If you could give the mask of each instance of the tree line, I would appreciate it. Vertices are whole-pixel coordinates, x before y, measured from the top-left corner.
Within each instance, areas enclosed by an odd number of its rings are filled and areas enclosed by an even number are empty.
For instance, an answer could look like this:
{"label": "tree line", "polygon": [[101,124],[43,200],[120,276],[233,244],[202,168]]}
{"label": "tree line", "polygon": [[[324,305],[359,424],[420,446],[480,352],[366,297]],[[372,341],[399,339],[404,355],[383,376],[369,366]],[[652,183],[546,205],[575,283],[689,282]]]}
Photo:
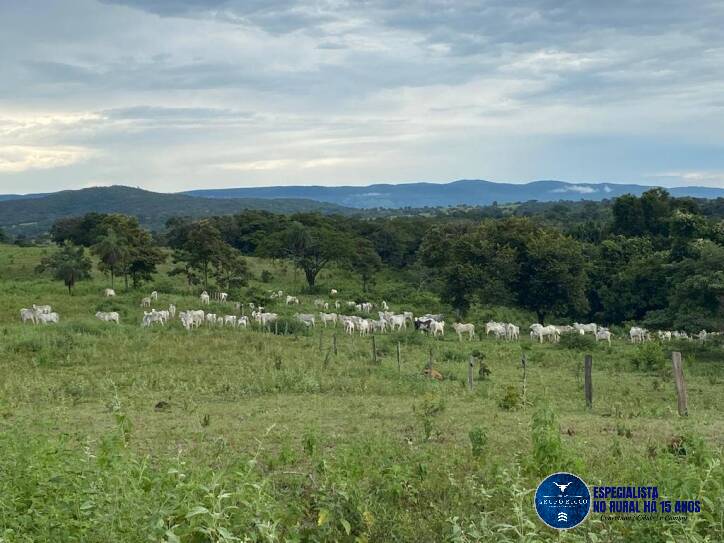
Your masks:
{"label": "tree line", "polygon": [[510,214],[510,206],[448,210],[443,213],[372,216],[321,215],[317,213],[277,214],[256,210],[202,219],[176,217],[167,221],[165,231],[153,234],[142,228],[134,217],[93,213],[55,221],[50,238],[70,252],[73,246],[85,247],[98,258],[100,268],[112,283],[118,277],[135,287],[149,280],[169,254],[172,264],[170,274],[183,276],[188,285],[229,289],[245,287],[250,276],[244,255],[286,260],[302,273],[310,292],[317,290],[319,273],[332,266],[343,268],[358,278],[362,292],[369,290],[381,271],[396,273],[420,290],[434,293],[463,314],[473,305],[512,305],[535,312],[541,322],[556,318],[591,320],[608,324],[632,321],[648,323],[651,327],[688,329],[721,327],[724,320],[724,226],[717,203],[670,196],[665,190],[656,188],[638,196],[625,195],[610,202],[553,203],[525,212],[526,204],[514,207],[518,212]]}

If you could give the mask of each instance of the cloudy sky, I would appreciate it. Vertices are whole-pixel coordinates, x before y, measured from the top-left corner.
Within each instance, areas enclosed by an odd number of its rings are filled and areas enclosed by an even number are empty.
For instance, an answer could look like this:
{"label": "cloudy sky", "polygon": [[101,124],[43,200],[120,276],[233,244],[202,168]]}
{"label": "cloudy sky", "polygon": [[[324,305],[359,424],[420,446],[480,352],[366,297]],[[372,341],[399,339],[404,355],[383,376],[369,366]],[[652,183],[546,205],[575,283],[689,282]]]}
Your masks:
{"label": "cloudy sky", "polygon": [[0,191],[25,193],[121,183],[165,192],[198,188],[287,184],[356,184],[473,178],[513,182],[549,179],[724,187],[724,1],[683,2],[666,0],[621,2],[529,0],[462,1],[340,0],[297,2],[293,0],[74,0],[70,2],[0,0]]}

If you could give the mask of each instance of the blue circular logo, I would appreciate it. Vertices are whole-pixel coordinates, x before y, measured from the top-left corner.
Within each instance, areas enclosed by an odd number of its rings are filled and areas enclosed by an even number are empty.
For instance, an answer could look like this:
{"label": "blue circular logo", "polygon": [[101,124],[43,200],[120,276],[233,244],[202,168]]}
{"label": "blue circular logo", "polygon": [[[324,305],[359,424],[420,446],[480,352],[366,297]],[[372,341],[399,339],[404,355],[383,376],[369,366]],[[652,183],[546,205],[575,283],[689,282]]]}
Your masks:
{"label": "blue circular logo", "polygon": [[544,479],[536,489],[535,498],[535,506],[537,514],[544,523],[555,529],[570,529],[575,527],[585,520],[591,509],[591,496],[587,485],[582,479],[575,475],[565,472],[559,472],[551,475]]}

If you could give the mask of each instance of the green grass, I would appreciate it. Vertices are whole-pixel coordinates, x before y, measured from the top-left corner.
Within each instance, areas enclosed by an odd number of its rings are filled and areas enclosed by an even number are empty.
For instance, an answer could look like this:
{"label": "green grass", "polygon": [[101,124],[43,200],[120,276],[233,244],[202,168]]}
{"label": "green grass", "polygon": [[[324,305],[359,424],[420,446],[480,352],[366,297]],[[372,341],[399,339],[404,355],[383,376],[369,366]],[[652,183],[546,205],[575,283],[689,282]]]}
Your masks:
{"label": "green grass", "polygon": [[[174,301],[180,310],[200,306],[181,284],[160,273],[155,284],[129,293],[117,284],[118,297],[109,303],[100,296],[106,280],[98,273],[69,297],[61,284],[32,274],[45,249],[0,246],[0,541],[559,541],[724,541],[723,398],[724,371],[721,347],[682,343],[691,415],[680,419],[670,370],[635,370],[636,349],[620,340],[593,348],[594,409],[586,410],[582,389],[581,352],[560,346],[498,342],[488,338],[461,343],[450,333],[438,341],[410,332],[376,337],[379,364],[371,363],[371,340],[337,333],[338,355],[331,355],[332,329],[321,332],[282,336],[256,330],[202,329],[188,334],[177,321],[166,328],[141,329],[139,300],[156,286],[162,295],[157,308]],[[542,477],[557,469],[574,470],[590,484],[657,484],[661,493],[673,499],[705,499],[704,511],[685,522],[604,522],[593,513],[582,527],[561,536],[537,520],[531,494]],[[300,294],[302,278],[280,264],[250,259],[254,277],[269,268],[274,278],[269,284],[252,281],[252,287]],[[399,304],[408,286],[402,278],[381,277],[374,288],[399,310],[436,311],[445,307]],[[60,325],[43,327],[20,324],[17,311],[34,303],[49,303],[62,315]],[[341,301],[359,294],[359,283],[347,273],[329,269],[320,278],[320,291],[338,287]],[[484,354],[491,376],[475,382],[473,392],[466,390],[467,360],[474,350]],[[94,321],[95,310],[111,304],[121,311],[121,326]],[[428,380],[422,374],[430,352],[445,381]],[[303,295],[303,308],[268,307],[290,317],[297,310],[312,311],[314,295]],[[521,391],[519,406],[499,407],[510,385]],[[526,389],[523,399],[519,358],[525,351],[528,361]],[[556,421],[551,427],[532,424],[550,409]],[[477,308],[471,313],[475,319],[504,310]],[[683,435],[686,454],[670,445]],[[403,360],[398,371],[395,349],[399,341]]]}

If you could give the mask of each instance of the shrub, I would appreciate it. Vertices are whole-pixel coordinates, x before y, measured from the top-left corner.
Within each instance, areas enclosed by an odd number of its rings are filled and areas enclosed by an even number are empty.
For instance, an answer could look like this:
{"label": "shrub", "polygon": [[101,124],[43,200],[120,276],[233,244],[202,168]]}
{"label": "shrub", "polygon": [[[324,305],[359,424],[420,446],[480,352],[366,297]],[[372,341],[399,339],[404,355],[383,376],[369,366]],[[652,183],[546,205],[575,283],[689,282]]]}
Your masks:
{"label": "shrub", "polygon": [[506,388],[506,391],[503,397],[499,400],[498,404],[501,409],[506,410],[513,410],[519,407],[521,402],[521,397],[519,392],[516,386],[512,385],[508,385]]}
{"label": "shrub", "polygon": [[562,467],[564,463],[564,455],[563,444],[561,439],[557,417],[551,408],[545,404],[541,404],[533,415],[532,424],[533,459],[535,469],[541,474],[559,471]]}
{"label": "shrub", "polygon": [[578,351],[590,351],[596,348],[596,341],[592,335],[581,335],[577,333],[567,333],[561,335],[560,341],[558,344],[559,347]]}
{"label": "shrub", "polygon": [[662,371],[666,366],[667,361],[661,345],[655,342],[645,342],[637,347],[630,359],[632,365],[636,370],[643,371]]}
{"label": "shrub", "polygon": [[271,332],[280,335],[311,335],[311,328],[295,318],[279,318],[276,322],[276,327],[273,322],[269,327]]}
{"label": "shrub", "polygon": [[273,274],[269,271],[264,269],[260,275],[260,278],[261,282],[266,283],[270,283],[273,279]]}

